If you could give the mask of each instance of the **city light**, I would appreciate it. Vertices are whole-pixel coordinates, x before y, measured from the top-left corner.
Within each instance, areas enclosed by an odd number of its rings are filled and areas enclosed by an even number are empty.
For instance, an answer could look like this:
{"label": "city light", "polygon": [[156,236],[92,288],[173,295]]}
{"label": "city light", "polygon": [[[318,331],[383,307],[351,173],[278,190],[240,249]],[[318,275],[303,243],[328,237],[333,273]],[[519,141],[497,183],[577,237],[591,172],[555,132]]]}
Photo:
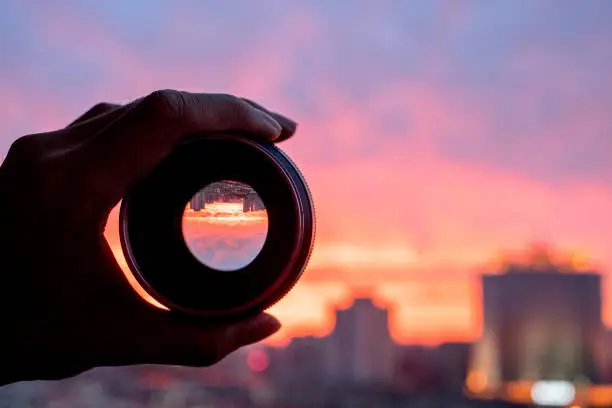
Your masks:
{"label": "city light", "polygon": [[487,378],[485,373],[481,370],[474,370],[469,373],[466,382],[466,386],[469,392],[472,393],[478,394],[486,392],[488,384]]}
{"label": "city light", "polygon": [[572,383],[564,381],[541,381],[534,384],[531,391],[532,400],[536,404],[546,406],[556,406],[563,407],[573,402],[576,395],[576,390]]}
{"label": "city light", "polygon": [[255,372],[263,372],[268,368],[269,364],[269,359],[267,355],[263,350],[255,349],[256,350],[251,350],[247,356],[247,365],[249,369]]}

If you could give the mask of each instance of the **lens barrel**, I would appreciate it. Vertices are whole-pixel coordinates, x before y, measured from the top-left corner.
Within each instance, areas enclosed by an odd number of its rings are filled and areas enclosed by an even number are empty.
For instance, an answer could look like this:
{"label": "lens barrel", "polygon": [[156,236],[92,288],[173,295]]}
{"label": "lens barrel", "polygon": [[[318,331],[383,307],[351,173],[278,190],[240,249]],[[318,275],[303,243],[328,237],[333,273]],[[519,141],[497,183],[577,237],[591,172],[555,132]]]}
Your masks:
{"label": "lens barrel", "polygon": [[[295,164],[275,145],[265,142],[258,142],[234,135],[217,135],[191,138],[178,146],[145,178],[134,185],[123,198],[120,213],[120,235],[123,252],[131,271],[146,292],[171,311],[223,320],[239,319],[257,314],[271,306],[287,294],[297,282],[306,267],[314,243],[315,231],[315,214],[313,202],[308,186]],[[237,270],[230,272],[216,270],[198,261],[188,248],[183,236],[182,225],[183,212],[190,199],[205,186],[223,180],[232,180],[249,185],[256,191],[266,208],[268,219],[268,231],[262,249],[252,262]]]}

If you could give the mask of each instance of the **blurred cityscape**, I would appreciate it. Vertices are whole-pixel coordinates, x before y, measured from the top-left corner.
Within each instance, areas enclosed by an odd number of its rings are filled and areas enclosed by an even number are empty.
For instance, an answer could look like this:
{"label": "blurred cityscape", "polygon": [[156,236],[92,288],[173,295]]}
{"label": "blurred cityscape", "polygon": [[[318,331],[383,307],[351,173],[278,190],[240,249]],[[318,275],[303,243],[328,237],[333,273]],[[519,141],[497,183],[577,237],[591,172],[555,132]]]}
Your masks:
{"label": "blurred cityscape", "polygon": [[206,204],[217,202],[243,202],[243,212],[262,210],[266,209],[261,199],[252,187],[246,184],[234,181],[226,180],[209,184],[194,195],[189,203],[189,208],[194,211],[200,211],[206,207]]}
{"label": "blurred cityscape", "polygon": [[367,298],[356,298],[348,309],[336,310],[335,328],[327,337],[296,337],[284,348],[256,345],[238,351],[212,367],[196,369],[175,367],[147,366],[96,369],[66,381],[18,383],[0,389],[0,407],[137,407],[262,408],[319,407],[323,408],[364,407],[509,407],[530,406],[601,407],[612,406],[612,370],[612,335],[604,326],[601,315],[601,278],[599,274],[552,261],[546,252],[538,251],[525,263],[506,262],[500,270],[482,277],[483,315],[482,337],[472,343],[445,343],[434,347],[397,345],[389,334],[389,311]]}

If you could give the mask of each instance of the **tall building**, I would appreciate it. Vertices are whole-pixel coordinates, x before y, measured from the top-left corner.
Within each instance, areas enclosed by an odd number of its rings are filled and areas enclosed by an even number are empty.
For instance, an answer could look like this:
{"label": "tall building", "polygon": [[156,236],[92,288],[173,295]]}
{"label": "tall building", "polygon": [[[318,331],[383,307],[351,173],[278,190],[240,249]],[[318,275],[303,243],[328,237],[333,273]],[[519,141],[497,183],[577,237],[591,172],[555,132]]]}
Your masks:
{"label": "tall building", "polygon": [[264,210],[266,209],[261,199],[254,190],[244,196],[243,201],[243,212],[248,212],[253,211]]}
{"label": "tall building", "polygon": [[287,369],[293,371],[291,381],[303,384],[317,384],[326,380],[322,377],[323,367],[323,358],[322,347],[325,339],[310,337],[294,337],[284,351],[283,363]]}
{"label": "tall building", "polygon": [[194,211],[199,211],[205,208],[205,201],[204,197],[205,195],[205,191],[201,190],[194,195],[190,201],[190,208]]}
{"label": "tall building", "polygon": [[326,376],[333,381],[356,383],[388,383],[393,379],[396,345],[390,335],[388,325],[388,311],[376,306],[371,299],[363,298],[358,298],[350,308],[345,310],[338,310],[336,314],[336,323],[333,331],[325,340],[325,352]]}
{"label": "tall building", "polygon": [[601,310],[601,278],[598,274],[572,271],[560,268],[550,263],[534,265],[508,265],[504,274],[486,275],[482,277],[483,299],[483,336],[472,348],[470,367],[472,390],[488,394],[493,393],[510,384],[534,383],[541,381],[560,381],[597,384],[602,381],[597,362],[596,350],[604,332]]}
{"label": "tall building", "polygon": [[462,393],[468,372],[469,354],[471,343],[448,343],[440,344],[435,351],[438,358],[440,369],[439,367],[440,376],[442,379],[440,388],[448,392]]}

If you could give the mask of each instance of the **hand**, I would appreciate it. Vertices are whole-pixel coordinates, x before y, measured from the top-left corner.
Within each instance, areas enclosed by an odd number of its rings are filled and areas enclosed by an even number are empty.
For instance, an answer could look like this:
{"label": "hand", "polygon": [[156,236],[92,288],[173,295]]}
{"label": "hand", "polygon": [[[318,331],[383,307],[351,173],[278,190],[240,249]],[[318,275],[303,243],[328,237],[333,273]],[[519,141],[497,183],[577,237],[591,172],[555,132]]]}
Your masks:
{"label": "hand", "polygon": [[183,139],[193,133],[239,132],[253,137],[278,142],[291,137],[297,128],[295,123],[250,101],[228,95],[159,91],[124,106],[105,104],[97,105],[66,128],[51,132],[25,136],[15,141],[0,169],[0,315],[3,326],[0,343],[0,385],[15,381],[58,379],[72,376],[94,367],[140,364],[161,364],[195,366],[211,365],[241,347],[264,339],[280,329],[280,323],[270,315],[262,314],[247,321],[221,326],[174,319],[173,315],[150,305],[134,292],[116,261],[103,235],[109,213],[118,203],[132,184],[147,174]]}

